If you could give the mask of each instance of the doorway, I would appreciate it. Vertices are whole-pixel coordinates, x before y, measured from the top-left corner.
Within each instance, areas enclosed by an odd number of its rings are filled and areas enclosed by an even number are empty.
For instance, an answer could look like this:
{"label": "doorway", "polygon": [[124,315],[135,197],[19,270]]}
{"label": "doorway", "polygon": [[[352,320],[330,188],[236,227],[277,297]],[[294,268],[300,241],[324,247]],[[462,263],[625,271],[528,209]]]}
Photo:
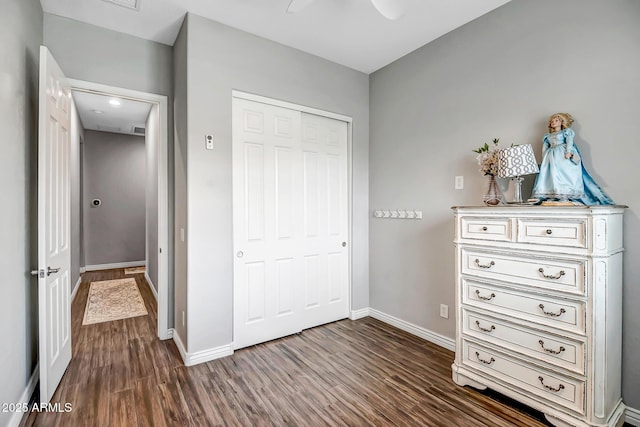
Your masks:
{"label": "doorway", "polygon": [[[156,184],[150,198],[150,187],[146,185],[145,210],[145,266],[153,266],[157,275],[155,283],[149,283],[152,291],[157,300],[158,313],[157,318],[157,334],[160,339],[167,339],[171,337],[168,325],[169,303],[168,274],[168,180],[167,147],[167,97],[165,96],[72,79],[68,79],[74,93],[97,95],[150,105],[150,110],[144,131],[146,150],[147,164],[152,174],[151,178]],[[154,150],[150,153],[149,143],[152,138],[154,142]],[[83,209],[89,209],[86,199]],[[101,203],[98,199],[95,203]],[[152,205],[148,204],[152,199]],[[147,275],[147,281],[151,282]]]}

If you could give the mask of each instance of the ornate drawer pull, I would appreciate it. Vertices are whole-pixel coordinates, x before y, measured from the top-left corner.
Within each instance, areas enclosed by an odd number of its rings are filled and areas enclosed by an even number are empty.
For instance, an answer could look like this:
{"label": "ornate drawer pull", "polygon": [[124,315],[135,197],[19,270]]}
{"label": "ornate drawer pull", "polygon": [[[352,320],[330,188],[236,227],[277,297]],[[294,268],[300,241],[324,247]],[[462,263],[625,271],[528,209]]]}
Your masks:
{"label": "ornate drawer pull", "polygon": [[547,235],[551,235],[552,234],[552,230],[551,229],[547,229],[546,232]]}
{"label": "ornate drawer pull", "polygon": [[484,328],[480,326],[480,322],[476,320],[475,322],[478,329],[484,332],[492,332],[494,329],[495,331],[495,326],[493,325],[492,324],[490,328]]}
{"label": "ornate drawer pull", "polygon": [[556,388],[554,388],[545,384],[544,385],[544,380],[542,376],[539,376],[538,378],[544,388],[550,391],[554,392],[558,392],[564,389],[565,388],[563,384],[558,384],[560,385]]}
{"label": "ornate drawer pull", "polygon": [[544,278],[548,279],[552,279],[555,280],[559,279],[566,274],[564,270],[560,270],[560,272],[556,275],[546,275],[543,268],[539,268],[538,270]]}
{"label": "ornate drawer pull", "polygon": [[475,263],[479,268],[483,268],[488,269],[495,265],[495,263],[496,262],[492,261],[488,264],[480,264],[480,263],[479,259],[475,259]]}
{"label": "ornate drawer pull", "polygon": [[496,361],[495,360],[493,357],[488,361],[481,358],[479,352],[476,351],[475,354],[478,360],[483,363],[489,365]]}
{"label": "ornate drawer pull", "polygon": [[563,308],[562,307],[558,313],[551,312],[548,312],[544,310],[544,306],[543,304],[539,304],[538,308],[539,307],[545,315],[553,317],[558,317],[565,313],[567,311]]}
{"label": "ornate drawer pull", "polygon": [[483,226],[482,229],[482,231],[486,231],[489,229],[485,226]]}
{"label": "ornate drawer pull", "polygon": [[475,291],[477,297],[482,300],[487,301],[488,301],[496,297],[495,293],[491,293],[488,297],[480,295],[480,291],[478,290]]}
{"label": "ornate drawer pull", "polygon": [[539,340],[539,343],[541,347],[545,352],[556,355],[561,353],[566,350],[565,349],[563,346],[560,346],[558,350],[549,349],[544,347],[544,342],[543,340]]}

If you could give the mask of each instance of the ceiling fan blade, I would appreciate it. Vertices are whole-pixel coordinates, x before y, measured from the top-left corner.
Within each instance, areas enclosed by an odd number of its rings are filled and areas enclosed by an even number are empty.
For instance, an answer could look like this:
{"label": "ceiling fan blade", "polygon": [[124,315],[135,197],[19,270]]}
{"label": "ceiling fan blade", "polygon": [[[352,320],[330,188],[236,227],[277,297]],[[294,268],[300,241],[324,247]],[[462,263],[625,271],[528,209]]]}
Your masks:
{"label": "ceiling fan blade", "polygon": [[405,11],[404,6],[402,0],[370,0],[374,7],[386,18],[391,20],[395,20],[403,16]]}
{"label": "ceiling fan blade", "polygon": [[287,9],[287,13],[296,13],[304,9],[305,8],[315,0],[291,0]]}

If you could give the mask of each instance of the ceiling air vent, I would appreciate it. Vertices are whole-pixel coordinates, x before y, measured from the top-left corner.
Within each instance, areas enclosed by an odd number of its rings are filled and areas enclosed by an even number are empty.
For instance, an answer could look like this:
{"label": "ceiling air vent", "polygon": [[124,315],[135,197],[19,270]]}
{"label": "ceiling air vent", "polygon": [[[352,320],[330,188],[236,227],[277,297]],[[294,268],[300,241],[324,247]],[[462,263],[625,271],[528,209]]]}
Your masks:
{"label": "ceiling air vent", "polygon": [[141,0],[102,0],[109,3],[110,3],[127,8],[132,10],[139,11],[140,9],[140,4]]}
{"label": "ceiling air vent", "polygon": [[140,127],[134,126],[132,130],[132,133],[138,135],[145,135],[145,129],[144,127]]}

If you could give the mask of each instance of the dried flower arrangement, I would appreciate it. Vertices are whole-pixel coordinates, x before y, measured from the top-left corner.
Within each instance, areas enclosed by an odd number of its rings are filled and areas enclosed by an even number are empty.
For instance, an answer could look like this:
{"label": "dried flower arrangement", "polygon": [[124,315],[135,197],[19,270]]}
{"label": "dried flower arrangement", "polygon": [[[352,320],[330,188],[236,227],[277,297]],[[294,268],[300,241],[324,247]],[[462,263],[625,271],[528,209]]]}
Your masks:
{"label": "dried flower arrangement", "polygon": [[479,171],[485,175],[489,175],[494,176],[497,174],[498,164],[498,148],[499,138],[494,138],[492,141],[492,145],[485,143],[484,145],[473,151],[478,154],[477,158],[478,164],[480,167]]}

